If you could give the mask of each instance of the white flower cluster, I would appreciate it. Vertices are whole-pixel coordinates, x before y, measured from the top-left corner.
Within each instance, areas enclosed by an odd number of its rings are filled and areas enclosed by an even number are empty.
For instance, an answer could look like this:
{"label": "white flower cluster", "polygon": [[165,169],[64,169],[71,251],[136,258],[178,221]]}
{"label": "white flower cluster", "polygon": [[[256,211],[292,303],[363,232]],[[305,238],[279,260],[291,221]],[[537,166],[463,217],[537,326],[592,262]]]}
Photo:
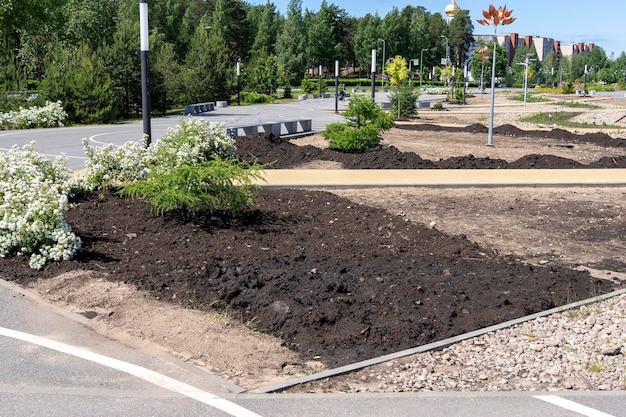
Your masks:
{"label": "white flower cluster", "polygon": [[98,188],[104,188],[127,181],[144,180],[153,169],[160,173],[164,173],[174,167],[186,164],[194,164],[220,157],[229,157],[235,153],[235,141],[231,136],[227,135],[225,123],[207,123],[190,117],[182,119],[180,124],[173,128],[169,128],[166,136],[158,140],[150,147],[145,147],[145,137],[141,144],[137,142],[126,142],[123,146],[115,147],[112,143],[99,148],[94,147],[84,138],[83,145],[87,156],[86,169],[79,181],[86,181],[91,189]]}
{"label": "white flower cluster", "polygon": [[158,167],[172,167],[187,164],[193,164],[222,157],[226,157],[231,155],[236,151],[234,138],[226,134],[226,123],[206,123],[200,120],[189,117],[181,120],[180,124],[173,128],[168,129],[167,135],[156,142],[153,150]]}
{"label": "white flower cluster", "polygon": [[445,95],[449,93],[450,91],[451,90],[447,87],[441,87],[437,88],[431,88],[425,89],[425,93],[431,95]]}
{"label": "white flower cluster", "polygon": [[18,111],[13,111],[6,113],[0,113],[0,129],[17,129],[40,128],[56,127],[63,126],[63,123],[67,117],[67,113],[63,109],[62,105],[60,101],[52,102],[47,101],[44,107],[34,107],[26,109],[21,107]]}
{"label": "white flower cluster", "polygon": [[68,202],[70,172],[67,168],[67,160],[63,155],[54,161],[48,160],[44,155],[36,151],[35,142],[20,147],[14,146],[8,153],[0,155],[0,256],[4,257],[12,253],[19,255],[31,254],[29,264],[31,268],[41,269],[48,260],[69,260],[80,247],[81,241],[71,230],[64,216],[69,207]]}
{"label": "white flower cluster", "polygon": [[150,167],[152,160],[151,150],[145,146],[145,140],[141,143],[129,141],[119,147],[109,144],[99,148],[92,146],[87,139],[83,139],[83,146],[87,157],[86,166],[86,171],[75,180],[77,185],[82,181],[86,181],[87,189],[105,188],[113,184],[118,184],[125,181],[130,181],[146,179],[150,171]]}

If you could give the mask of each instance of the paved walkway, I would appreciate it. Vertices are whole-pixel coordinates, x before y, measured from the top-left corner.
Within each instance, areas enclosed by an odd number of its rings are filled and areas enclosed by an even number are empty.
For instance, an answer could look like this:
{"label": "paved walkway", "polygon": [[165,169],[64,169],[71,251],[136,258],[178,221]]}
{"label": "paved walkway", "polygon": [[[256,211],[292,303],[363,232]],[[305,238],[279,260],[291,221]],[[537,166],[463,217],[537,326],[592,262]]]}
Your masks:
{"label": "paved walkway", "polygon": [[258,184],[265,187],[319,187],[323,188],[342,187],[349,188],[395,186],[438,187],[493,187],[516,186],[626,186],[626,169],[542,169],[520,170],[515,169],[505,170],[361,170],[314,170],[310,169],[294,170],[277,170],[266,170],[263,174],[265,181],[259,181]]}

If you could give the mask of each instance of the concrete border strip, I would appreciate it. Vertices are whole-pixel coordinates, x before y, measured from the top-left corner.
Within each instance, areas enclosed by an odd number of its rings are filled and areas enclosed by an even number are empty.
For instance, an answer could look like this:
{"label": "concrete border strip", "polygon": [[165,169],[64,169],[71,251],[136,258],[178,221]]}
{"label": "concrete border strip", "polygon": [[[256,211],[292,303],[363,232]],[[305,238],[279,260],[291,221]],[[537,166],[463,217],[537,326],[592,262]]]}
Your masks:
{"label": "concrete border strip", "polygon": [[409,349],[336,368],[309,375],[272,385],[255,389],[247,392],[253,394],[264,394],[281,391],[291,387],[325,378],[332,377],[362,369],[366,367],[375,365],[415,354],[443,348],[456,343],[499,330],[553,314],[576,308],[615,297],[626,293],[626,289],[621,289],[616,291],[592,298],[565,305],[484,328],[435,342]]}
{"label": "concrete border strip", "polygon": [[255,183],[263,187],[289,188],[316,187],[360,188],[375,187],[515,187],[527,186],[536,187],[585,186],[626,186],[626,169],[617,168],[605,169],[586,169],[472,169],[446,170],[431,169],[417,170],[406,169],[375,170],[361,169],[350,170],[338,169],[321,170],[313,169],[298,169],[294,170],[270,169],[263,171],[260,179]]}

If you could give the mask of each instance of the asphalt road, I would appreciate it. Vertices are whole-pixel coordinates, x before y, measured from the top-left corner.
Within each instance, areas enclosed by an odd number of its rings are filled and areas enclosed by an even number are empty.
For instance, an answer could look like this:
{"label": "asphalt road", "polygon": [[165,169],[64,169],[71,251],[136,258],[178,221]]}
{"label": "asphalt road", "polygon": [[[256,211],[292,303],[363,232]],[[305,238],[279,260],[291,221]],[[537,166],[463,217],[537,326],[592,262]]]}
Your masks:
{"label": "asphalt road", "polygon": [[[0,131],[0,151],[6,151],[14,145],[20,146],[35,141],[38,150],[52,158],[62,153],[68,157],[68,166],[72,171],[84,168],[86,158],[82,142],[84,138],[97,146],[109,143],[120,145],[128,141],[141,142],[143,135],[143,121],[139,120],[119,124],[70,127],[47,129],[37,129]],[[329,123],[343,120],[342,116],[335,113],[335,99],[310,99],[287,104],[276,104],[245,106],[231,106],[193,116],[202,120],[226,123],[228,125],[265,121],[277,121],[296,118],[311,118],[313,131],[321,131]],[[176,126],[183,116],[179,115],[151,119],[151,128],[152,140],[155,141],[167,134],[167,130]],[[387,101],[387,95],[382,93],[377,96],[377,101]],[[338,101],[338,110],[345,109],[346,101]]]}

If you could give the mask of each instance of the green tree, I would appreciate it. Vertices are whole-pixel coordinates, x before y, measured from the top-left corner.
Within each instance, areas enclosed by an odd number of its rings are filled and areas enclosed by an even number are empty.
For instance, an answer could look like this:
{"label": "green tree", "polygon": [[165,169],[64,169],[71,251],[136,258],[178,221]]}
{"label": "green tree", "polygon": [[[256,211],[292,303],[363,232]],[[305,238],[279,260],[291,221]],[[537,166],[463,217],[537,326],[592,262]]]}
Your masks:
{"label": "green tree", "polygon": [[112,45],[104,47],[104,54],[105,64],[112,81],[112,87],[116,95],[120,110],[120,115],[125,118],[139,115],[141,107],[141,58],[138,49],[140,42],[140,32],[139,21],[128,15],[131,9],[120,8],[119,19]]}
{"label": "green tree", "polygon": [[551,87],[555,86],[558,82],[558,61],[556,53],[553,50],[544,57],[542,65],[543,71],[543,76],[545,84]]}
{"label": "green tree", "polygon": [[85,41],[93,51],[103,44],[110,44],[113,40],[117,22],[117,2],[113,0],[68,0],[65,6],[65,13],[67,17],[67,21],[65,24],[65,38],[70,45],[75,45]]}
{"label": "green tree", "polygon": [[57,52],[54,62],[50,64],[46,70],[46,78],[42,84],[42,93],[47,100],[53,101],[60,100],[71,121],[82,124],[99,123],[106,123],[111,121],[116,117],[115,97],[111,88],[111,81],[107,73],[100,53],[92,51],[86,43],[82,43],[75,51],[64,49]]}
{"label": "green tree", "polygon": [[277,38],[277,15],[276,6],[272,3],[268,1],[266,5],[262,6],[257,27],[256,33],[252,47],[251,54],[252,60],[258,58],[263,59],[275,53],[275,46]]}
{"label": "green tree", "polygon": [[370,68],[371,62],[371,49],[377,49],[377,40],[380,37],[382,21],[378,15],[367,14],[364,18],[359,21],[354,40],[354,48],[356,59],[356,65],[361,68],[365,68],[367,73],[371,73],[373,69]]}
{"label": "green tree", "polygon": [[386,64],[385,69],[385,73],[390,76],[390,82],[392,86],[398,87],[402,86],[407,82],[409,74],[409,70],[406,59],[401,56],[397,55],[394,57],[389,59]]}
{"label": "green tree", "polygon": [[451,55],[452,63],[458,67],[462,67],[465,61],[469,48],[474,41],[473,36],[474,27],[468,10],[461,10],[450,23],[448,32],[449,42],[453,49]]}
{"label": "green tree", "polygon": [[203,102],[229,99],[232,92],[234,73],[228,52],[226,41],[206,28],[207,16],[198,27],[192,40],[185,63],[186,69],[186,90],[185,97],[187,103]]}
{"label": "green tree", "polygon": [[391,11],[386,14],[382,21],[381,38],[385,40],[385,44],[386,54],[388,57],[396,55],[408,56],[410,52],[411,34],[409,29],[410,25],[410,17],[400,12],[398,8],[394,7]]}
{"label": "green tree", "polygon": [[299,84],[306,69],[306,58],[304,52],[306,39],[305,34],[304,20],[302,13],[302,0],[290,0],[288,7],[287,18],[284,24],[283,30],[277,40],[277,47],[276,45],[278,63],[284,67],[289,79],[290,85],[295,85]]}
{"label": "green tree", "polygon": [[[474,50],[470,66],[470,70],[474,79],[479,80],[481,75],[481,69],[483,70],[483,74],[486,86],[490,85],[492,67],[493,57],[493,43],[486,44],[481,44],[490,48],[486,54],[488,58],[482,62]],[[507,54],[503,47],[496,45],[496,77],[501,78],[505,77],[507,72],[508,62]]]}
{"label": "green tree", "polygon": [[310,64],[315,65],[319,64],[329,68],[334,66],[334,61],[339,58],[341,50],[341,43],[336,41],[336,8],[330,6],[323,0],[320,9],[317,13],[308,12],[309,21],[308,30],[307,57]]}
{"label": "green tree", "polygon": [[284,85],[285,72],[284,68],[279,65],[276,55],[270,55],[264,60],[258,60],[256,66],[253,71],[253,81],[255,89],[259,92],[270,95],[274,94],[279,86]]}

